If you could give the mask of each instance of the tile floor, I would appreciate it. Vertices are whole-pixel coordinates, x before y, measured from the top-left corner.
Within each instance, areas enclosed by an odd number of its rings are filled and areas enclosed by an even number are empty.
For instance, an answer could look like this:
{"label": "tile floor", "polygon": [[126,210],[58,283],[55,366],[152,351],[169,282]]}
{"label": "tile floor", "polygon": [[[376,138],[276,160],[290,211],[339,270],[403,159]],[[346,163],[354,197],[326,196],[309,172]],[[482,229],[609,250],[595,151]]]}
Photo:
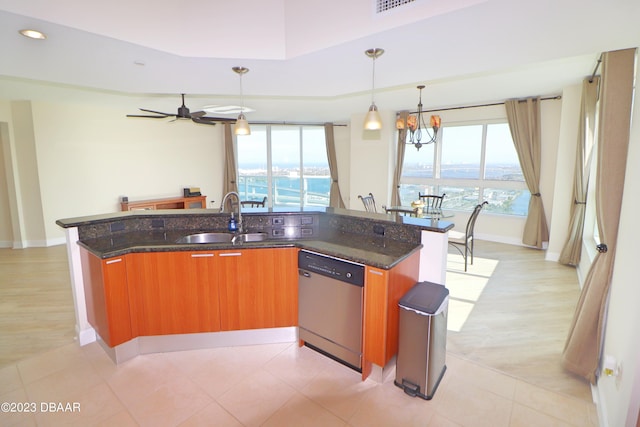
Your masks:
{"label": "tile floor", "polygon": [[[451,354],[447,354],[447,371],[432,401],[409,397],[393,384],[393,371],[382,384],[371,380],[361,381],[360,374],[309,349],[290,343],[197,350],[139,356],[118,366],[114,365],[97,343],[81,347],[74,343],[38,355],[0,369],[0,402],[12,402],[16,404],[36,403],[36,413],[14,413],[0,412],[0,426],[56,426],[65,425],[88,426],[341,426],[361,427],[392,426],[597,426],[597,416],[594,405],[586,401],[550,391]],[[54,403],[53,409],[78,406],[80,411],[66,412],[49,410]]]}

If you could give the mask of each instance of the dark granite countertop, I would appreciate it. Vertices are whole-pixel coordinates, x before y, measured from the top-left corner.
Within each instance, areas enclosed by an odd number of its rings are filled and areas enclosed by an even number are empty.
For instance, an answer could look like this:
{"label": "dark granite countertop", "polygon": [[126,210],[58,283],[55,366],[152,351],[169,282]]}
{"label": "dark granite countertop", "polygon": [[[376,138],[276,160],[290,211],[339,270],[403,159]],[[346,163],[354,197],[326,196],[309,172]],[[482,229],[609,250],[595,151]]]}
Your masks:
{"label": "dark granite countertop", "polygon": [[[178,239],[186,235],[202,232],[226,232],[227,214],[220,213],[216,210],[203,209],[121,212],[57,220],[57,224],[64,228],[79,227],[79,245],[103,259],[138,252],[211,251],[215,250],[296,247],[388,270],[422,247],[420,235],[421,231],[445,233],[453,227],[453,223],[332,208],[305,208],[300,210],[254,209],[243,212],[247,226],[252,231],[263,231],[272,237],[264,241],[239,243],[183,244],[175,243]],[[291,225],[300,234],[276,237],[271,228],[276,227],[270,218],[278,218],[284,230]],[[303,225],[297,217],[312,218],[311,225]],[[312,233],[306,237],[300,233],[300,228],[305,228]]]}
{"label": "dark granite countertop", "polygon": [[371,237],[367,238],[351,233],[334,233],[321,239],[269,239],[262,241],[237,244],[230,243],[190,244],[179,244],[175,241],[193,231],[174,230],[172,231],[138,231],[119,234],[115,236],[87,239],[77,242],[83,247],[102,259],[138,252],[166,252],[189,251],[237,250],[288,247],[296,247],[364,264],[383,269],[389,269],[422,247],[420,244],[406,243],[380,237]]}

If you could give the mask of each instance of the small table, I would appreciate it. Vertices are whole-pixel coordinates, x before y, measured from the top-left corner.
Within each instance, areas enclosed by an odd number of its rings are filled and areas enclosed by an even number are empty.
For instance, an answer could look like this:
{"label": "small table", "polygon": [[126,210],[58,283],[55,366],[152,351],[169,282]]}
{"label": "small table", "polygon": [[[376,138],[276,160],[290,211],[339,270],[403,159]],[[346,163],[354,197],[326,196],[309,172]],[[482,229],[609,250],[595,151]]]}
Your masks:
{"label": "small table", "polygon": [[[419,209],[417,218],[434,219],[450,218],[455,216],[455,213],[451,211],[439,209],[428,209],[423,207],[421,214]],[[416,208],[409,206],[392,206],[388,209],[398,209],[406,211],[411,211]]]}

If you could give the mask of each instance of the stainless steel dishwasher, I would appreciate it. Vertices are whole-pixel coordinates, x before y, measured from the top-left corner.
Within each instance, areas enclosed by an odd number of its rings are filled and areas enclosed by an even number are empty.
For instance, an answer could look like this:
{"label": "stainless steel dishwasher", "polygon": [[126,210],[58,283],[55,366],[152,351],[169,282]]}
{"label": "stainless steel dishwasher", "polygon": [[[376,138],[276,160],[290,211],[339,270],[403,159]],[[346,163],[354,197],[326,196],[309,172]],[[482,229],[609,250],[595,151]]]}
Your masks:
{"label": "stainless steel dishwasher", "polygon": [[299,279],[299,338],[305,345],[330,357],[356,370],[361,371],[362,365],[362,334],[364,271],[364,265],[304,250],[300,250],[298,257]]}

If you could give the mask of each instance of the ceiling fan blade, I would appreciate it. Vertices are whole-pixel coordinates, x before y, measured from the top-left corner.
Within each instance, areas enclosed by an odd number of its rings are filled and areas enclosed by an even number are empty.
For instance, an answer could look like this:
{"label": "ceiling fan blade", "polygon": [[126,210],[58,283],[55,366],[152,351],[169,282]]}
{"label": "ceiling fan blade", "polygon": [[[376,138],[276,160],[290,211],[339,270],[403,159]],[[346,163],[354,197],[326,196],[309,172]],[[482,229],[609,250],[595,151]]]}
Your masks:
{"label": "ceiling fan blade", "polygon": [[198,111],[190,114],[192,118],[194,117],[198,118],[202,117],[206,115],[206,112],[204,111]]}
{"label": "ceiling fan blade", "polygon": [[215,125],[216,125],[216,122],[205,120],[203,120],[203,118],[196,117],[192,117],[191,120],[196,123],[200,124]]}
{"label": "ceiling fan blade", "polygon": [[236,119],[235,118],[217,117],[209,117],[203,116],[205,117],[198,117],[199,120],[213,122],[222,122],[235,123]]}
{"label": "ceiling fan blade", "polygon": [[146,118],[163,119],[167,118],[169,116],[160,116],[142,115],[128,115],[126,117]]}
{"label": "ceiling fan blade", "polygon": [[175,114],[170,114],[162,112],[146,109],[140,108],[141,111],[157,114],[162,115],[166,117],[173,116],[175,116]]}

